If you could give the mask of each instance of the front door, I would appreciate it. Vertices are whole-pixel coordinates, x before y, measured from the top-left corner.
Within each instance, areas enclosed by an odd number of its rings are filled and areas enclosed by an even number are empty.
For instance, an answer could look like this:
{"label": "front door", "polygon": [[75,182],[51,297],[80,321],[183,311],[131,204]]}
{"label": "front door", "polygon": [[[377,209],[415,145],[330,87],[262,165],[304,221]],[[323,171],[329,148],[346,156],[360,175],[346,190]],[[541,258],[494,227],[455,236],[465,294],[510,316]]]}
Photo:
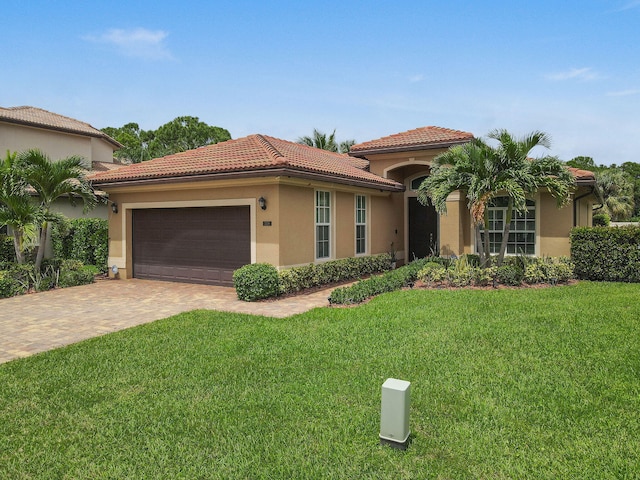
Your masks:
{"label": "front door", "polygon": [[425,206],[420,203],[416,197],[408,197],[409,246],[408,257],[407,261],[411,261],[415,259],[437,254],[438,246],[438,216],[435,209],[432,205]]}

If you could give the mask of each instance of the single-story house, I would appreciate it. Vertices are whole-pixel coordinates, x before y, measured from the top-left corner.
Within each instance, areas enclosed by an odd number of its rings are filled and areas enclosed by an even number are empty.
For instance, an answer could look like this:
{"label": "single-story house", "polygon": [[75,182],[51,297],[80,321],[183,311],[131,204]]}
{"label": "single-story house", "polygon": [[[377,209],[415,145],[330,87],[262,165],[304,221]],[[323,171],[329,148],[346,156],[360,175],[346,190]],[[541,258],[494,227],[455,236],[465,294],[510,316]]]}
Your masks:
{"label": "single-story house", "polygon": [[[450,147],[473,139],[472,133],[436,127],[424,127],[356,145],[347,156],[263,135],[253,135],[91,175],[94,185],[108,193],[110,200],[117,205],[117,213],[109,212],[109,263],[118,267],[119,276],[230,285],[233,271],[243,265],[255,262],[266,262],[282,268],[340,258],[394,251],[401,262],[437,251],[444,255],[457,255],[474,252],[472,226],[465,199],[456,192],[449,197],[447,215],[438,215],[433,208],[421,205],[417,200],[417,188],[429,173],[433,158]],[[591,172],[573,170],[577,183],[569,205],[559,210],[550,196],[542,191],[530,200],[529,212],[516,220],[510,251],[552,256],[569,255],[569,232],[573,225],[590,225],[594,178]],[[494,208],[496,222],[501,214],[499,201]]]}

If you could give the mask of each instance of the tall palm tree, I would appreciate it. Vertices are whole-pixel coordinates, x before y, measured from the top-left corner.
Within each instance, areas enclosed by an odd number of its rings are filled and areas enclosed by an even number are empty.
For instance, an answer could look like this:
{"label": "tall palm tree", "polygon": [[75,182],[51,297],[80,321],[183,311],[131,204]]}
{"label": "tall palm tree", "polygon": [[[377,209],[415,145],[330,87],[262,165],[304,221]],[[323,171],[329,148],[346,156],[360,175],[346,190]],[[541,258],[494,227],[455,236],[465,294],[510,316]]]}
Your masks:
{"label": "tall palm tree", "polygon": [[36,271],[40,270],[49,233],[49,223],[56,217],[50,210],[55,201],[63,197],[67,197],[72,205],[76,204],[78,199],[82,201],[85,212],[95,207],[97,200],[92,188],[86,177],[87,171],[84,166],[84,160],[78,156],[72,156],[53,162],[43,151],[32,149],[18,155],[18,162],[23,178],[38,195],[43,217],[40,227],[40,240],[35,263]]}
{"label": "tall palm tree", "polygon": [[545,133],[536,131],[516,140],[507,130],[494,130],[488,134],[488,138],[497,141],[498,145],[494,147],[479,139],[451,148],[434,159],[431,175],[424,181],[419,190],[419,200],[425,204],[429,198],[440,215],[446,213],[446,200],[449,195],[458,190],[465,194],[475,230],[477,244],[483,246],[480,252],[482,266],[490,266],[490,243],[488,234],[482,235],[482,230],[488,233],[489,225],[488,208],[494,198],[507,196],[508,202],[497,263],[501,266],[506,251],[513,212],[523,213],[527,211],[526,198],[532,196],[540,189],[545,189],[556,199],[558,208],[568,202],[571,189],[575,182],[574,178],[564,164],[555,157],[547,156],[535,159],[529,157],[531,150],[537,146],[549,148],[549,137]]}
{"label": "tall palm tree", "polygon": [[355,140],[347,140],[343,141],[338,144],[335,137],[336,129],[329,135],[328,135],[314,128],[312,136],[304,136],[298,138],[297,143],[303,144],[324,150],[339,153],[348,153],[351,147],[356,143]]}

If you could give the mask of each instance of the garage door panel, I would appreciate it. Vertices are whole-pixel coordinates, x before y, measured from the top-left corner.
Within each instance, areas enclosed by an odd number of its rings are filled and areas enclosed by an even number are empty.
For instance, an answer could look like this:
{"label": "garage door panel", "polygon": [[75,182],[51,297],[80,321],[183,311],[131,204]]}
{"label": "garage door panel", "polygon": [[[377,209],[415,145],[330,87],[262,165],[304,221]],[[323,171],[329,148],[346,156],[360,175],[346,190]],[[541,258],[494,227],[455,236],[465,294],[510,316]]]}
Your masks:
{"label": "garage door panel", "polygon": [[234,206],[230,207],[204,207],[133,210],[133,249],[134,277],[143,278],[226,285],[231,285],[233,271],[242,266],[251,262],[250,210],[248,206]]}

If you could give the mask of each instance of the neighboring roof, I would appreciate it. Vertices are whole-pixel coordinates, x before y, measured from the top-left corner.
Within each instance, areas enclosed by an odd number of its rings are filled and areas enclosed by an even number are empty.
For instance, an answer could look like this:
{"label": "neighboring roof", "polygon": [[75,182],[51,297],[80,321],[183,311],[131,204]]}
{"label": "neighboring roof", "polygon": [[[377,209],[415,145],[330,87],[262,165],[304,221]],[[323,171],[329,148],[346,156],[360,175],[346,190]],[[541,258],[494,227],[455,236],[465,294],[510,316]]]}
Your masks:
{"label": "neighboring roof", "polygon": [[125,166],[123,163],[110,162],[92,161],[92,165],[91,172],[100,172],[109,171]]}
{"label": "neighboring roof", "polygon": [[401,191],[405,188],[398,182],[380,177],[365,170],[369,163],[345,155],[324,150],[263,135],[256,134],[199,148],[140,163],[130,165],[106,172],[95,172],[89,176],[94,184],[103,186],[129,184],[167,182],[248,176],[263,176],[286,175],[298,178],[306,178],[386,190]]}
{"label": "neighboring roof", "polygon": [[571,167],[567,167],[571,173],[575,176],[577,185],[595,185],[595,175],[592,171],[583,170]]}
{"label": "neighboring roof", "polygon": [[452,145],[466,143],[474,138],[473,133],[433,126],[427,126],[365,142],[352,146],[348,155],[355,156],[360,156],[372,153],[386,153],[417,150],[435,148],[446,148]]}
{"label": "neighboring roof", "polygon": [[39,108],[28,106],[20,106],[7,108],[0,107],[0,122],[4,122],[48,129],[69,133],[80,134],[103,139],[111,144],[118,149],[122,147],[121,144],[103,132],[93,127],[89,124],[75,119],[50,112]]}

